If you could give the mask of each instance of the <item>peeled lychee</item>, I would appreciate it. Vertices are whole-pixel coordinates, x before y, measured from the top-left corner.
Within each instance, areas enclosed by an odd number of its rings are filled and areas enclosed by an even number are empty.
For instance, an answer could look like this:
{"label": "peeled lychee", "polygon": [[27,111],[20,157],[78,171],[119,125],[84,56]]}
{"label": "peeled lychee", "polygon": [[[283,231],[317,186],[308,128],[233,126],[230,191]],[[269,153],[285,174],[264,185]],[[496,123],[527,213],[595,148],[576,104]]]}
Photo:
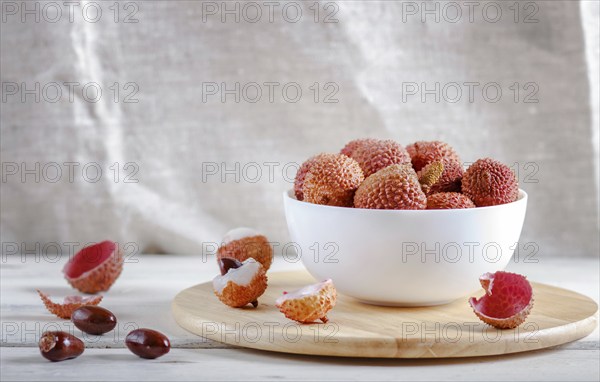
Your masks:
{"label": "peeled lychee", "polygon": [[66,319],[70,319],[73,311],[85,305],[98,305],[101,301],[103,297],[102,295],[85,297],[79,296],[66,296],[62,304],[52,302],[49,296],[37,289],[38,293],[48,311],[60,318]]}
{"label": "peeled lychee", "polygon": [[353,154],[355,150],[362,146],[372,144],[378,140],[371,138],[361,138],[363,139],[359,139],[353,140],[349,142],[341,149],[340,153],[350,157],[352,157]]}
{"label": "peeled lychee", "polygon": [[316,161],[319,158],[326,154],[319,154],[310,158],[303,163],[298,170],[295,177],[294,186],[294,190],[296,198],[301,201],[304,200],[303,187],[304,181],[307,173],[310,168]]}
{"label": "peeled lychee", "polygon": [[426,197],[421,188],[417,175],[410,164],[396,164],[381,170],[367,178],[361,185],[356,192],[354,200],[354,204],[357,208],[380,209],[408,209],[417,210],[426,208]]}
{"label": "peeled lychee", "polygon": [[365,140],[358,144],[354,150],[346,150],[351,152],[351,157],[357,161],[363,171],[365,178],[391,165],[398,164],[410,163],[411,159],[408,153],[403,146],[392,140]]}
{"label": "peeled lychee", "polygon": [[444,142],[438,141],[419,141],[407,146],[406,149],[410,156],[413,167],[415,171],[419,171],[428,164],[446,158],[453,160],[456,162],[461,163],[461,161],[458,155],[451,146]]}
{"label": "peeled lychee", "polygon": [[454,192],[441,192],[443,193],[438,193],[427,196],[427,209],[454,209],[475,208],[475,204],[466,196],[462,194]]}
{"label": "peeled lychee", "polygon": [[85,247],[75,254],[65,265],[63,269],[64,276],[72,286],[82,292],[93,294],[102,291],[107,291],[119,276],[123,268],[124,258],[117,244],[111,241],[103,241],[103,242]]}
{"label": "peeled lychee", "polygon": [[224,257],[228,257],[243,261],[249,258],[253,258],[262,264],[266,271],[269,269],[273,259],[273,249],[266,236],[253,229],[244,227],[241,227],[228,231],[223,238],[222,243],[217,252],[217,261]]}
{"label": "peeled lychee", "polygon": [[267,287],[267,281],[266,270],[259,262],[252,258],[250,258],[242,262],[235,259],[227,258],[221,258],[220,263],[221,275],[217,276],[213,279],[213,284],[214,292],[221,302],[232,307],[241,308],[251,303],[255,308],[258,304],[257,299],[264,293]]}
{"label": "peeled lychee", "polygon": [[508,329],[515,328],[524,322],[529,314],[533,306],[533,293],[531,285],[524,276],[513,273],[499,271],[495,273],[486,273],[480,277],[480,282],[486,294],[478,299],[473,297],[469,299],[469,303],[478,317],[484,322],[497,328],[502,329]]}
{"label": "peeled lychee", "polygon": [[288,293],[286,292],[276,300],[276,305],[285,316],[290,319],[302,323],[312,323],[319,319],[324,323],[328,322],[326,315],[336,304],[337,292],[331,278],[320,283],[310,285],[296,291]]}
{"label": "peeled lychee", "polygon": [[462,178],[462,192],[470,198],[477,207],[498,205],[512,202],[516,200],[518,196],[518,182],[513,171],[507,166],[498,161],[488,158],[478,160],[469,167]]}
{"label": "peeled lychee", "polygon": [[304,201],[317,204],[334,206],[351,207],[353,202],[354,193],[364,179],[363,173],[358,163],[353,159],[341,154],[323,154],[318,156],[308,170],[304,180],[302,189]]}

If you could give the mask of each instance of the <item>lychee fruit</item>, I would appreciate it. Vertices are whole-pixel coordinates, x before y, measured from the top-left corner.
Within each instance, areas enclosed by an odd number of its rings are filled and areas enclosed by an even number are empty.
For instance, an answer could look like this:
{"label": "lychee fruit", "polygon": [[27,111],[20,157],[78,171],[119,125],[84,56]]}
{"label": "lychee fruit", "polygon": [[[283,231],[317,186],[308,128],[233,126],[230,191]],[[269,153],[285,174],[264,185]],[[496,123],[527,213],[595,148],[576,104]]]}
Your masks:
{"label": "lychee fruit", "polygon": [[442,175],[444,170],[444,166],[442,161],[436,161],[429,164],[417,173],[418,178],[422,188],[423,192],[427,195],[432,187],[438,183]]}
{"label": "lychee fruit", "polygon": [[355,146],[355,150],[347,150],[352,152],[350,157],[357,161],[363,171],[365,178],[382,169],[394,164],[399,164],[410,163],[411,159],[405,148],[398,143],[392,140],[365,140]]}
{"label": "lychee fruit", "polygon": [[488,158],[478,160],[469,167],[462,178],[462,192],[470,198],[478,207],[498,205],[512,202],[516,200],[518,196],[518,182],[514,173],[509,167],[498,161]]}
{"label": "lychee fruit", "polygon": [[294,190],[296,198],[301,201],[304,200],[303,190],[303,186],[306,175],[311,166],[317,161],[317,159],[326,154],[319,154],[310,158],[304,162],[302,164],[298,170],[295,177],[294,186]]}
{"label": "lychee fruit", "polygon": [[63,272],[66,280],[75,288],[82,292],[93,294],[102,291],[107,291],[121,274],[124,262],[124,258],[117,244],[111,241],[104,241],[99,243],[87,246],[83,248],[78,252],[64,265]]}
{"label": "lychee fruit", "polygon": [[427,196],[427,209],[453,209],[476,208],[475,204],[466,196],[460,193],[454,192],[440,192],[442,193],[437,193]]}
{"label": "lychee fruit", "polygon": [[66,319],[70,319],[73,312],[80,307],[87,305],[98,305],[101,301],[103,297],[102,295],[85,297],[79,296],[66,296],[62,304],[56,303],[53,302],[48,295],[37,289],[38,293],[48,311],[60,318]]}
{"label": "lychee fruit", "polygon": [[213,279],[213,286],[214,292],[221,302],[232,307],[240,308],[250,304],[257,308],[258,304],[257,299],[264,293],[267,287],[267,281],[266,270],[259,262],[252,258],[247,259],[242,262],[232,258],[221,258],[219,261],[219,266],[221,270],[221,275],[217,276]]}
{"label": "lychee fruit", "polygon": [[429,195],[440,192],[459,192],[461,189],[461,182],[464,171],[461,163],[449,158],[443,158],[440,160],[429,163],[416,173],[421,177],[424,174],[430,171],[432,167],[438,166],[437,163],[442,163],[443,167],[443,171],[437,181],[429,186],[425,192]]}
{"label": "lychee fruit", "polygon": [[372,144],[378,140],[371,138],[363,138],[361,139],[356,139],[349,142],[341,149],[340,153],[350,157],[352,157],[353,154],[355,150],[362,146]]}
{"label": "lychee fruit", "polygon": [[356,192],[354,200],[354,206],[358,208],[379,209],[407,209],[418,210],[426,208],[426,197],[421,188],[417,175],[410,164],[396,164],[387,167],[368,177],[360,186]]}
{"label": "lychee fruit", "polygon": [[480,282],[486,294],[478,299],[473,297],[468,300],[475,313],[483,322],[500,329],[510,329],[515,328],[524,322],[529,314],[533,306],[533,291],[531,285],[524,276],[518,274],[501,271],[494,273],[486,273],[480,277]]}
{"label": "lychee fruit", "polygon": [[218,249],[217,254],[217,261],[224,257],[230,257],[238,260],[243,261],[249,258],[253,258],[262,264],[266,271],[269,269],[273,259],[273,249],[266,236],[253,229],[244,227],[240,227],[231,230],[223,237],[221,245]]}
{"label": "lychee fruit", "polygon": [[323,154],[315,158],[314,162],[307,171],[303,184],[302,190],[305,201],[310,203],[334,206],[351,207],[353,202],[354,193],[364,179],[363,173],[358,163],[353,159],[341,154]]}
{"label": "lychee fruit", "polygon": [[302,323],[312,323],[319,319],[324,323],[328,322],[327,313],[335,306],[337,297],[337,292],[331,278],[319,283],[310,285],[293,292],[286,292],[276,300],[276,305],[283,314],[290,319]]}
{"label": "lychee fruit", "polygon": [[461,161],[458,155],[452,147],[446,143],[441,141],[418,141],[407,146],[406,149],[410,156],[413,167],[417,172],[430,163],[440,160],[444,158],[448,158],[456,162],[461,163]]}

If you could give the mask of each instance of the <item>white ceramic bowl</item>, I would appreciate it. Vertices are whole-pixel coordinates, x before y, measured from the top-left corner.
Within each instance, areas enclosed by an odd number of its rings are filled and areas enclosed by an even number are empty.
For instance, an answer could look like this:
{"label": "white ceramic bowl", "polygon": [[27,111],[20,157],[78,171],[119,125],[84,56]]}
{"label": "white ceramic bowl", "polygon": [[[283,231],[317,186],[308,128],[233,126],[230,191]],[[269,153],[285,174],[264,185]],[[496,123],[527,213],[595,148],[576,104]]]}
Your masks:
{"label": "white ceramic bowl", "polygon": [[527,194],[520,189],[518,201],[497,206],[450,210],[374,210],[326,206],[297,201],[292,190],[284,193],[285,214],[292,242],[308,271],[318,280],[331,278],[339,292],[371,304],[405,306],[422,306],[443,304],[465,296],[478,290],[480,286],[478,279],[483,273],[503,270],[510,260],[519,239],[526,212]]}

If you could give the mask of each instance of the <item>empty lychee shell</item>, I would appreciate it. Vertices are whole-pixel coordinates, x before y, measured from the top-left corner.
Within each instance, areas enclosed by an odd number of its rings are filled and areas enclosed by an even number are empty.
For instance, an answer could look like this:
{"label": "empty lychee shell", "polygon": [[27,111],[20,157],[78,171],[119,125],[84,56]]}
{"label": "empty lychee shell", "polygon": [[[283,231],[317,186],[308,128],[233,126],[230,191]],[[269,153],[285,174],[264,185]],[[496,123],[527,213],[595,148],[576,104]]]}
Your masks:
{"label": "empty lychee shell", "polygon": [[222,243],[217,252],[217,261],[224,257],[229,257],[234,258],[242,262],[249,258],[253,258],[261,263],[266,270],[269,269],[273,259],[273,249],[266,236],[253,229],[244,227],[240,227],[231,230],[224,235]]}
{"label": "empty lychee shell", "polygon": [[109,241],[103,241],[103,242],[85,247],[78,252],[74,257],[67,262],[63,269],[64,276],[72,286],[82,292],[93,294],[102,291],[107,291],[119,276],[123,268],[124,258],[116,243]]}
{"label": "empty lychee shell", "polygon": [[328,322],[327,313],[335,306],[337,298],[337,292],[331,278],[316,284],[312,284],[298,290],[291,292],[286,292],[276,300],[276,305],[286,317],[301,323],[311,323],[320,320],[324,323]]}
{"label": "empty lychee shell", "polygon": [[46,294],[39,290],[37,291],[48,311],[60,318],[66,319],[70,319],[73,312],[81,306],[90,305],[98,305],[101,301],[103,297],[102,295],[85,297],[79,296],[66,296],[62,304],[52,302],[49,295]]}
{"label": "empty lychee shell", "polygon": [[533,293],[531,285],[524,276],[509,272],[499,271],[495,273],[486,273],[480,277],[480,282],[486,294],[478,299],[473,297],[468,300],[475,313],[483,322],[500,329],[510,329],[515,328],[524,322],[529,314],[533,306]]}

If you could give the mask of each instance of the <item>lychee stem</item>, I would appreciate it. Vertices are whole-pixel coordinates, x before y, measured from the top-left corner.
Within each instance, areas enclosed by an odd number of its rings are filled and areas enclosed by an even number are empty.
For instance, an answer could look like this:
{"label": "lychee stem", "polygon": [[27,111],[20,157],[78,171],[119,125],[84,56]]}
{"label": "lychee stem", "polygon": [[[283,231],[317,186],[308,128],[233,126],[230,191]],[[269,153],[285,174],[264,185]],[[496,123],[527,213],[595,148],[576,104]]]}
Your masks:
{"label": "lychee stem", "polygon": [[325,316],[321,317],[320,320],[324,323],[326,323],[330,320]]}
{"label": "lychee stem", "polygon": [[251,303],[255,309],[258,305],[258,301],[256,300],[252,301]]}

